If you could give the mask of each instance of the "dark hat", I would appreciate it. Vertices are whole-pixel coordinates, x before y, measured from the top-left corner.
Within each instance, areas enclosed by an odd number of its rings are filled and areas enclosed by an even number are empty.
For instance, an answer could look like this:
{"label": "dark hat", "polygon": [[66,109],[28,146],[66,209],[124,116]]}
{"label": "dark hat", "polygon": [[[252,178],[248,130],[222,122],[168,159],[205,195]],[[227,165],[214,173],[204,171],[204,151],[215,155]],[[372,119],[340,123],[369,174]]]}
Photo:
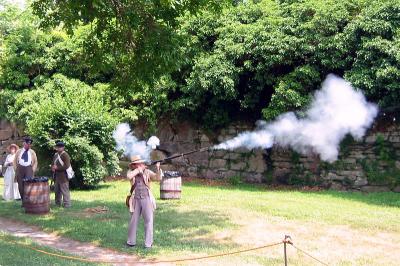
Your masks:
{"label": "dark hat", "polygon": [[33,139],[29,136],[25,136],[27,137],[24,137],[24,142],[28,144],[32,144],[33,143]]}
{"label": "dark hat", "polygon": [[65,143],[64,142],[59,140],[60,141],[56,141],[56,145],[54,146],[59,147],[65,147]]}

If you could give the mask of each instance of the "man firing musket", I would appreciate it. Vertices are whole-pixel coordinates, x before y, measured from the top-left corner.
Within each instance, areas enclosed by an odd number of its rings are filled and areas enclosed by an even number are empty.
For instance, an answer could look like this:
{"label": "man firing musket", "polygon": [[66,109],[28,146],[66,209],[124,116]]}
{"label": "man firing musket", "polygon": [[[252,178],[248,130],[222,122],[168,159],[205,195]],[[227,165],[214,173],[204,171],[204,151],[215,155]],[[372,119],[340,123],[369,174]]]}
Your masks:
{"label": "man firing musket", "polygon": [[[169,160],[198,152],[207,151],[209,147],[175,155],[159,160],[148,162],[142,159],[140,155],[132,156],[127,176],[131,183],[131,187],[130,194],[127,199],[127,204],[131,213],[131,218],[128,230],[128,239],[126,243],[127,247],[132,247],[136,246],[136,234],[140,216],[143,216],[144,221],[145,239],[145,248],[151,248],[153,244],[153,231],[154,211],[156,208],[156,201],[150,190],[150,185],[151,181],[159,181],[163,178],[163,174],[160,168],[161,163]],[[156,165],[156,174],[147,168],[147,165]]]}

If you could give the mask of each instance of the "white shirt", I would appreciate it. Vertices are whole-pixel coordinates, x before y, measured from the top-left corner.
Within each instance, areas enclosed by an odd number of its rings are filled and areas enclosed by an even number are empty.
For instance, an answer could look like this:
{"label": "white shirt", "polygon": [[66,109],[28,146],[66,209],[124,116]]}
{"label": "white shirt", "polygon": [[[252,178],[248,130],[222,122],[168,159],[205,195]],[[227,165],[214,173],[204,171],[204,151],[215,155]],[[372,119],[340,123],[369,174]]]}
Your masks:
{"label": "white shirt", "polygon": [[23,153],[25,152],[25,148],[22,148],[22,150],[18,159],[18,164],[22,166],[28,166],[32,165],[32,158],[31,153],[28,149],[28,159],[26,163],[22,158]]}

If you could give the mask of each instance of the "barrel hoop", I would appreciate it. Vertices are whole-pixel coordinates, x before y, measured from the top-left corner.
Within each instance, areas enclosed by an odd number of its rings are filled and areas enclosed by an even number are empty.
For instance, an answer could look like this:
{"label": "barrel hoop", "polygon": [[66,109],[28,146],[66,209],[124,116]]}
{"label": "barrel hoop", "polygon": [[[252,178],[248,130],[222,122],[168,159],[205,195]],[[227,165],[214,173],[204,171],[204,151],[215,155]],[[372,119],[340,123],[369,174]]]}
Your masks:
{"label": "barrel hoop", "polygon": [[160,192],[168,193],[171,192],[181,192],[181,190],[160,190]]}

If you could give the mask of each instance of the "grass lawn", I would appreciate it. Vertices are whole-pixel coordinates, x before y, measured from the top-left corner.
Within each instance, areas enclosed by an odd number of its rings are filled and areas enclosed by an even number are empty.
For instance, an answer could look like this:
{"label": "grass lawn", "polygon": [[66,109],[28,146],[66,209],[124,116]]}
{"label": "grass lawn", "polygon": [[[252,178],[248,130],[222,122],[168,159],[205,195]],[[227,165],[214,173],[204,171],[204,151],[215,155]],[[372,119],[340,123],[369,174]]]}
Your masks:
{"label": "grass lawn", "polygon": [[[28,265],[32,266],[39,265],[51,265],[70,266],[75,265],[77,266],[92,265],[94,264],[67,260],[60,258],[55,257],[40,253],[25,247],[23,245],[28,245],[35,248],[38,248],[47,252],[54,252],[61,255],[66,255],[59,252],[46,247],[39,246],[32,243],[29,239],[19,238],[14,237],[0,232],[0,265]],[[22,245],[16,246],[16,244],[10,241],[21,243]]]}
{"label": "grass lawn", "polygon": [[[396,265],[400,258],[398,254],[400,239],[400,194],[392,193],[375,193],[367,194],[326,191],[315,192],[297,191],[271,190],[264,186],[242,185],[236,187],[219,185],[206,185],[195,181],[184,183],[182,199],[178,201],[165,201],[157,200],[158,207],[155,218],[155,243],[152,251],[145,251],[141,246],[143,238],[143,225],[139,226],[138,247],[131,249],[124,248],[129,218],[129,214],[124,204],[124,200],[129,190],[128,181],[116,181],[102,184],[99,189],[92,191],[72,191],[73,205],[72,209],[52,208],[50,215],[40,216],[25,215],[19,206],[19,202],[0,202],[0,216],[10,218],[37,225],[48,231],[56,232],[72,239],[94,243],[103,246],[149,258],[170,259],[219,253],[263,245],[281,240],[285,234],[291,235],[296,245],[330,264],[343,265]],[[233,256],[199,261],[191,264],[220,265],[283,265],[283,248],[278,246],[271,248]],[[289,247],[289,265],[315,265],[309,258]],[[110,211],[100,214],[93,214],[84,209],[105,205]],[[156,182],[152,189],[157,199],[159,193],[159,186]]]}

